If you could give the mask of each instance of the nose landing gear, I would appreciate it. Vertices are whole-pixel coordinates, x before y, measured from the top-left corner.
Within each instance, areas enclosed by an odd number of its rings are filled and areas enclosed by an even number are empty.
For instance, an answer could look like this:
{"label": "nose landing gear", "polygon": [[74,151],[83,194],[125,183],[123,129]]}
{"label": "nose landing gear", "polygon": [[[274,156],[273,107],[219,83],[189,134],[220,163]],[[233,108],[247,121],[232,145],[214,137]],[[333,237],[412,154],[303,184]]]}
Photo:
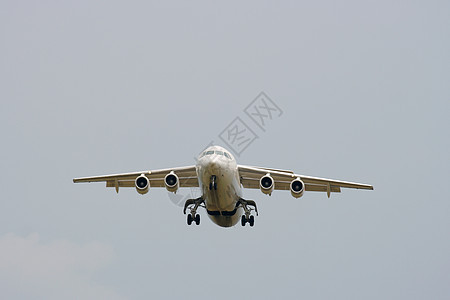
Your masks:
{"label": "nose landing gear", "polygon": [[212,190],[214,187],[214,190],[217,190],[216,176],[214,175],[212,175],[210,179],[209,189]]}

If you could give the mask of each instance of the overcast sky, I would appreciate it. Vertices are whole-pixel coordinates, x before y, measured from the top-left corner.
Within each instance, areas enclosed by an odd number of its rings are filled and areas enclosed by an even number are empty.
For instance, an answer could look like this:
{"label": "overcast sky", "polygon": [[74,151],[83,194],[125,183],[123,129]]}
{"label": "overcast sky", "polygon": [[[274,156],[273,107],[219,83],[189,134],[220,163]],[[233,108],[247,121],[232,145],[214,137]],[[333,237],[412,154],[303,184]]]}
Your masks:
{"label": "overcast sky", "polygon": [[[0,130],[1,134],[0,167],[0,298],[7,299],[229,299],[233,298],[262,299],[286,298],[311,299],[446,299],[450,294],[450,206],[448,184],[450,177],[450,86],[450,3],[446,1],[231,1],[216,3],[208,1],[160,1],[8,1],[0,1]],[[226,146],[219,136],[238,116],[258,137],[238,156],[238,163],[294,170],[301,174],[374,184],[375,191],[344,190],[328,199],[325,194],[307,193],[298,200],[279,190],[269,197],[256,190],[243,192],[246,198],[256,200],[260,212],[253,227],[218,228],[201,209],[202,225],[188,227],[180,205],[163,189],[153,189],[143,197],[133,189],[122,189],[119,194],[101,184],[73,184],[71,178],[195,164],[194,156],[211,142]],[[243,111],[263,90],[283,112],[262,130]],[[196,192],[186,188],[180,196]]]}

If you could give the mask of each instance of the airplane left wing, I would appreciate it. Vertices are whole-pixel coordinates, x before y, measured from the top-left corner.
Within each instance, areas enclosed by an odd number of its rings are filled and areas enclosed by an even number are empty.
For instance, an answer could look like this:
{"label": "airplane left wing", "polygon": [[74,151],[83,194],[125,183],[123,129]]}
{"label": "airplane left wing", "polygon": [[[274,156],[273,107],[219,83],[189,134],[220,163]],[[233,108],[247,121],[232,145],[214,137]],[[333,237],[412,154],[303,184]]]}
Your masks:
{"label": "airplane left wing", "polygon": [[135,187],[135,182],[136,178],[142,175],[148,178],[151,187],[165,187],[164,179],[166,175],[172,172],[178,176],[179,182],[179,187],[198,187],[198,179],[195,166],[187,166],[181,167],[163,169],[142,171],[138,172],[115,174],[98,176],[78,178],[73,179],[73,183],[90,182],[106,182],[106,187],[115,187],[118,193],[119,187]]}
{"label": "airplane left wing", "polygon": [[329,198],[331,192],[337,193],[341,191],[341,188],[345,188],[362,189],[373,190],[373,186],[366,184],[357,183],[337,180],[315,177],[296,174],[289,170],[284,170],[269,168],[238,165],[238,169],[241,181],[244,188],[259,189],[260,185],[259,181],[264,176],[268,174],[273,178],[275,190],[290,190],[290,183],[294,180],[298,178],[304,182],[305,186],[305,191],[327,192]]}

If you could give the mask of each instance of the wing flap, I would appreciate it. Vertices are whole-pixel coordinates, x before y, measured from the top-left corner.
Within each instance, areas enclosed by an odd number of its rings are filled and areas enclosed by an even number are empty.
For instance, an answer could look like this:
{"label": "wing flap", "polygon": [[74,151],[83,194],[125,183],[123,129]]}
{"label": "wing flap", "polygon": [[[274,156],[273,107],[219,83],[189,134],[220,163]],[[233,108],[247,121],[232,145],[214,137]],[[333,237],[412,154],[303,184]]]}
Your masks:
{"label": "wing flap", "polygon": [[[134,180],[132,181],[119,181],[117,182],[119,187],[135,187],[135,182]],[[116,187],[116,185],[115,181],[107,181],[106,183],[106,187]]]}

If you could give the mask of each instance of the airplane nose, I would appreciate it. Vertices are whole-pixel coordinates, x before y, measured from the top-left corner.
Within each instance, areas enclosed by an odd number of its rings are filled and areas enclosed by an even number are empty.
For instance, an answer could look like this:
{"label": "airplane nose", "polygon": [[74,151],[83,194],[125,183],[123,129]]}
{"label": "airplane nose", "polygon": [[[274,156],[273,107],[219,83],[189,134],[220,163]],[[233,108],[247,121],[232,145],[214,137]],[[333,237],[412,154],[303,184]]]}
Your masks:
{"label": "airplane nose", "polygon": [[209,168],[210,170],[214,170],[215,171],[220,169],[221,168],[221,164],[219,160],[215,159],[211,160],[209,164]]}
{"label": "airplane nose", "polygon": [[210,167],[210,169],[215,170],[219,168],[219,165],[217,161],[213,160],[214,161],[211,161],[209,165]]}

